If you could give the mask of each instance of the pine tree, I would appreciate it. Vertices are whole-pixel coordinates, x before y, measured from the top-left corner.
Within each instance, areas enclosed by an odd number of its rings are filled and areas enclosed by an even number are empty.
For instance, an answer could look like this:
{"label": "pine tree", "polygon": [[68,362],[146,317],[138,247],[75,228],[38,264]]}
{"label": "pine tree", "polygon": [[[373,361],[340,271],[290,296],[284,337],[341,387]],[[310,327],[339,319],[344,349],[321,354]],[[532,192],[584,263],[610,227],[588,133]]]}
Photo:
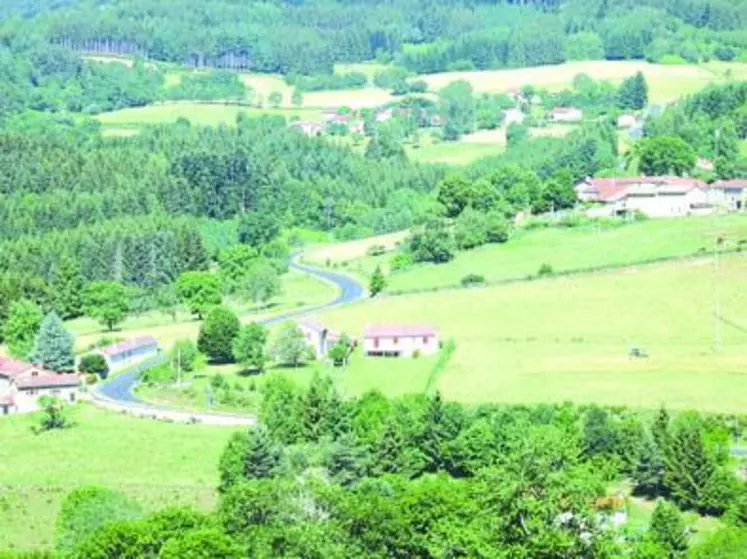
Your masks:
{"label": "pine tree", "polygon": [[647,440],[642,449],[636,469],[633,475],[636,484],[635,491],[650,497],[655,497],[664,495],[665,491],[664,482],[664,475],[665,471],[664,458],[658,446],[651,440]]}
{"label": "pine tree", "polygon": [[83,303],[84,279],[75,260],[67,256],[62,258],[58,265],[55,269],[52,280],[53,306],[62,319],[70,319],[82,316],[83,312]]}
{"label": "pine tree", "polygon": [[369,290],[372,298],[374,297],[384,290],[386,286],[386,280],[380,266],[377,266],[371,277],[369,286]]}
{"label": "pine tree", "polygon": [[660,545],[665,550],[667,558],[674,559],[685,556],[688,547],[687,530],[683,517],[679,510],[674,506],[662,500],[657,503],[652,516],[649,531],[649,535],[650,539]]}
{"label": "pine tree", "polygon": [[659,411],[655,420],[651,428],[651,432],[653,441],[660,451],[665,454],[669,446],[669,432],[670,418],[669,414],[663,406]]}
{"label": "pine tree", "polygon": [[304,397],[301,401],[302,431],[304,439],[311,442],[317,442],[322,437],[328,434],[330,411],[330,403],[332,396],[332,385],[331,380],[327,377],[321,377],[317,374],[315,374]]}
{"label": "pine tree", "polygon": [[65,329],[61,319],[55,312],[50,312],[43,320],[36,338],[32,358],[34,363],[52,371],[61,372],[74,372],[75,361],[74,348],[74,336]]}
{"label": "pine tree", "polygon": [[333,446],[325,462],[329,475],[338,483],[344,486],[349,486],[364,477],[365,473],[367,458],[367,453],[365,448],[360,445],[354,434],[349,433],[342,436]]}
{"label": "pine tree", "polygon": [[376,475],[387,474],[395,474],[404,471],[404,460],[406,447],[404,438],[396,422],[390,419],[385,426],[381,436],[375,447],[374,456],[374,467]]}
{"label": "pine tree", "polygon": [[442,398],[440,392],[436,392],[433,397],[429,401],[425,416],[425,423],[420,444],[420,449],[425,457],[426,461],[425,467],[427,471],[435,472],[440,469],[445,465],[444,450],[443,446],[447,441],[448,434],[445,423],[445,415]]}
{"label": "pine tree", "polygon": [[300,417],[302,411],[296,385],[284,376],[270,376],[262,387],[261,415],[266,426],[274,439],[285,444],[295,444],[302,438]]}
{"label": "pine tree", "polygon": [[249,432],[235,432],[231,437],[219,460],[219,468],[220,482],[218,490],[222,493],[227,491],[243,479],[244,464],[244,460],[249,439]]}
{"label": "pine tree", "polygon": [[247,440],[246,449],[243,461],[243,472],[245,477],[252,479],[275,477],[280,473],[282,456],[281,447],[273,440],[265,427],[260,425],[252,429]]}

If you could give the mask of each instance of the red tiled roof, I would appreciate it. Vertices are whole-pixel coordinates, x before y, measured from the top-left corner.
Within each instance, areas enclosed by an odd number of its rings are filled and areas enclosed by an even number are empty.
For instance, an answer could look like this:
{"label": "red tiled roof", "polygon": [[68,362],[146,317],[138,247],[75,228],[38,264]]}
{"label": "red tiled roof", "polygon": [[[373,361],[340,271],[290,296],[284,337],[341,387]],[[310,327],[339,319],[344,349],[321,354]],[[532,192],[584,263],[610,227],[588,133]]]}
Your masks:
{"label": "red tiled roof", "polygon": [[747,188],[747,179],[733,179],[731,180],[721,180],[717,181],[711,185],[713,188],[726,189],[743,189]]}
{"label": "red tiled roof", "polygon": [[142,336],[116,344],[111,345],[100,349],[103,354],[110,356],[134,350],[142,347],[159,344],[153,336]]}
{"label": "red tiled roof", "polygon": [[687,191],[694,188],[704,186],[700,180],[694,178],[670,176],[652,177],[641,176],[641,177],[592,178],[585,181],[578,186],[587,186],[593,188],[597,193],[596,199],[603,202],[612,200],[625,193],[629,187],[641,184],[652,184],[658,187],[673,187]]}
{"label": "red tiled roof", "polygon": [[437,335],[438,329],[433,326],[427,325],[372,325],[366,327],[364,331],[364,338],[374,338],[379,337],[383,338],[392,337],[416,337]]}
{"label": "red tiled roof", "polygon": [[80,380],[76,374],[58,374],[47,372],[34,376],[23,376],[17,379],[16,383],[19,389],[51,387],[69,387],[80,385]]}
{"label": "red tiled roof", "polygon": [[22,362],[7,358],[0,357],[0,376],[13,378],[34,367],[32,364]]}

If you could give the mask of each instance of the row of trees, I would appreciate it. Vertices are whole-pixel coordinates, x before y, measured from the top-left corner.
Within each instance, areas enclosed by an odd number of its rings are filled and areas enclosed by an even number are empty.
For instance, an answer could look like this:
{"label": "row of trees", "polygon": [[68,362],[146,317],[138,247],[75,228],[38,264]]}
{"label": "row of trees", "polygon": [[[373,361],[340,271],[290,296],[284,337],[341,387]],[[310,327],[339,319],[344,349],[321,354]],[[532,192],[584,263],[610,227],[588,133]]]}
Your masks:
{"label": "row of trees", "polygon": [[[384,6],[371,2],[304,2],[270,6],[254,1],[240,7],[227,0],[215,1],[206,6],[194,0],[182,0],[158,7],[148,0],[111,2],[102,7],[92,0],[65,6],[35,5],[38,16],[27,20],[9,19],[5,25],[13,34],[44,39],[81,50],[113,54],[137,54],[155,59],[194,65],[300,75],[332,73],[333,63],[395,59],[402,65],[422,73],[451,69],[515,67],[562,62],[569,58],[581,59],[660,58],[667,55],[698,60],[708,56],[734,57],[742,49],[747,15],[742,5],[724,0],[692,0],[684,7],[671,0],[632,0],[612,5],[601,0],[550,0],[546,2],[466,2],[459,0],[397,1]],[[14,8],[27,12],[28,6]]]}
{"label": "row of trees", "polygon": [[[116,495],[105,496],[91,489],[77,491],[64,502],[58,525],[58,548],[74,557],[106,557],[107,550],[117,549],[124,558],[163,553],[174,547],[204,551],[214,557],[269,556],[306,557],[497,557],[683,557],[689,545],[687,525],[677,507],[663,500],[656,505],[648,531],[614,528],[606,519],[625,504],[606,495],[606,485],[645,468],[650,441],[665,433],[678,457],[721,456],[728,450],[728,432],[738,436],[741,422],[731,417],[703,417],[687,412],[670,419],[664,411],[651,425],[634,412],[571,405],[509,406],[484,405],[474,410],[443,401],[438,394],[390,400],[375,391],[356,399],[343,399],[328,379],[315,377],[305,390],[279,374],[265,382],[262,409],[263,424],[232,436],[220,460],[220,501],[214,514],[200,515],[184,509],[168,509],[148,517]],[[721,461],[717,514],[728,509],[727,522],[735,527],[695,548],[693,557],[715,557],[729,549],[737,558],[747,515],[744,487]],[[702,491],[682,478],[676,494],[699,499]]]}

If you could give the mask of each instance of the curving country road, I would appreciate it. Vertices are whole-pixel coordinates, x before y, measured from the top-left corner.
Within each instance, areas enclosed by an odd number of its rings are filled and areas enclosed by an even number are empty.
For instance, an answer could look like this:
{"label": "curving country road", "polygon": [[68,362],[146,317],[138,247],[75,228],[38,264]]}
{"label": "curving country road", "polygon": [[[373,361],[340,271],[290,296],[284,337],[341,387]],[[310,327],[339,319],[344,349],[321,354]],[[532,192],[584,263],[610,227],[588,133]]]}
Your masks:
{"label": "curving country road", "polygon": [[[161,415],[175,419],[195,418],[203,422],[225,424],[252,423],[257,420],[252,416],[239,416],[227,414],[187,412],[173,408],[150,404],[138,399],[132,390],[138,380],[142,367],[120,374],[98,387],[94,400],[116,407],[138,412],[142,415]],[[265,325],[269,325],[315,312],[351,303],[363,298],[366,290],[360,283],[348,276],[327,270],[298,263],[295,258],[289,268],[311,275],[335,285],[340,292],[333,301],[313,307],[286,312],[261,321]]]}

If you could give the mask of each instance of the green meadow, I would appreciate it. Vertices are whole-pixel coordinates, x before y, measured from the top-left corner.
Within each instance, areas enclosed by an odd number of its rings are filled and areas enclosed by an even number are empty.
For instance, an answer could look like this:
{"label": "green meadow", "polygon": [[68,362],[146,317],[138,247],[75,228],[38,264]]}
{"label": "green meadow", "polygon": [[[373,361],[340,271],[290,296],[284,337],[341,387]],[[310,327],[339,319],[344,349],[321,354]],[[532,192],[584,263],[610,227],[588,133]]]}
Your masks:
{"label": "green meadow", "polygon": [[[441,328],[443,340],[454,338],[456,351],[435,385],[447,399],[476,404],[483,402],[506,402],[517,403],[574,401],[652,409],[664,404],[672,408],[691,408],[715,412],[743,412],[747,403],[747,255],[720,256],[721,264],[716,274],[709,257],[589,274],[580,274],[487,287],[385,297],[328,312],[322,318],[329,326],[358,336],[368,323],[431,323]],[[352,394],[375,386],[386,393],[398,393],[402,382],[425,389],[432,368],[416,359],[399,362],[358,357],[345,374],[335,373]],[[631,358],[630,352],[632,348],[642,348],[649,358]],[[717,292],[721,307],[721,321],[713,320]],[[720,340],[714,351],[715,332]]]}
{"label": "green meadow", "polygon": [[186,504],[208,509],[214,505],[218,480],[217,465],[220,454],[235,429],[215,426],[173,424],[135,418],[97,409],[87,404],[82,404],[68,410],[76,424],[72,429],[33,435],[32,428],[39,419],[37,414],[4,418],[0,423],[0,513],[0,550],[46,548],[53,544],[55,519],[62,499],[69,490],[82,485],[99,485],[122,491],[141,502],[145,509],[156,509],[169,504]]}
{"label": "green meadow", "polygon": [[[468,251],[459,252],[451,262],[444,264],[416,264],[404,270],[389,273],[387,280],[389,291],[406,291],[458,286],[462,278],[469,274],[482,275],[488,283],[527,278],[537,274],[543,264],[549,264],[555,272],[569,272],[593,268],[623,266],[659,259],[687,257],[701,253],[710,254],[718,237],[727,240],[726,248],[735,248],[740,241],[747,242],[747,215],[722,215],[646,221],[606,227],[596,225],[573,228],[556,227],[530,230],[520,227],[506,244],[487,245]],[[310,250],[306,256],[307,261],[338,266],[362,278],[368,278],[379,263],[387,270],[391,253],[376,257],[360,256],[343,244]],[[375,237],[367,241],[370,245],[378,244]]]}

